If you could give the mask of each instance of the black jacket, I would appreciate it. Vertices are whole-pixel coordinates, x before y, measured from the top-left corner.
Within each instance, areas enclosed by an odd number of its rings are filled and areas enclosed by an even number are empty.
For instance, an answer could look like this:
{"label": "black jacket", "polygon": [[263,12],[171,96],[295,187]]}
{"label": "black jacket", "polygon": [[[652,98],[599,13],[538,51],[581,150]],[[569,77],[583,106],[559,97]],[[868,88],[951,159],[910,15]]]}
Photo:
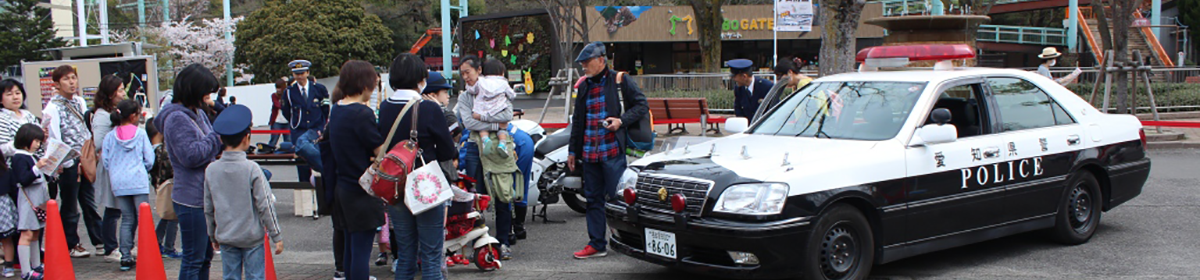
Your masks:
{"label": "black jacket", "polygon": [[[635,125],[648,115],[649,110],[646,98],[630,75],[624,74],[620,86],[624,98],[618,98],[616,78],[617,72],[610,69],[605,69],[605,76],[600,78],[606,79],[604,91],[607,110],[609,116],[620,116],[622,126],[617,132],[617,140],[620,146],[620,153],[624,154],[627,143],[625,130],[631,125]],[[590,83],[585,82],[580,85],[574,107],[575,109],[572,115],[571,135],[569,152],[578,158],[582,157],[587,117],[587,96],[590,91]],[[611,101],[623,100],[625,109],[622,113],[622,105]]]}

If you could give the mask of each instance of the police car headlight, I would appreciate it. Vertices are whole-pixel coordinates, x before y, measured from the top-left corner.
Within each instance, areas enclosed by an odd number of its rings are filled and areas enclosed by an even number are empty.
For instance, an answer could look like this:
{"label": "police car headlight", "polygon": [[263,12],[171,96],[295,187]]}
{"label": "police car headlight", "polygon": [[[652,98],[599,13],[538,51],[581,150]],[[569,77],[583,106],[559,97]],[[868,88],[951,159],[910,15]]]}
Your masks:
{"label": "police car headlight", "polygon": [[630,188],[635,188],[638,178],[638,173],[633,169],[626,169],[623,174],[618,183],[617,190],[618,194],[625,189]]}
{"label": "police car headlight", "polygon": [[750,215],[768,215],[779,214],[782,210],[789,191],[789,185],[781,183],[757,183],[755,184],[743,184],[731,186],[725,190],[719,198],[715,206],[713,211],[724,213]]}

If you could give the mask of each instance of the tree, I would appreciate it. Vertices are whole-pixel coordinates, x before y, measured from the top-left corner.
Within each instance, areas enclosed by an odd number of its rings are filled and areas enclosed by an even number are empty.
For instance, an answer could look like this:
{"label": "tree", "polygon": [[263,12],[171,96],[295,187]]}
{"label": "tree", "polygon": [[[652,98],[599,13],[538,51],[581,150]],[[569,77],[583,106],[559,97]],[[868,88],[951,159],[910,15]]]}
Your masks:
{"label": "tree", "polygon": [[559,34],[560,59],[564,65],[560,65],[560,69],[574,68],[575,42],[590,42],[589,35],[589,28],[586,10],[586,0],[539,0],[546,8],[556,33]]}
{"label": "tree", "polygon": [[64,40],[55,36],[56,31],[53,22],[50,17],[50,9],[37,5],[41,0],[9,0],[4,12],[0,16],[0,42],[0,67],[5,67],[19,64],[23,60],[31,61],[49,59],[49,54],[38,50],[61,47],[67,45]]}
{"label": "tree", "polygon": [[[699,46],[701,53],[702,72],[718,72],[722,65],[721,60],[722,47],[721,28],[724,21],[724,17],[721,8],[723,0],[690,0],[690,3],[696,16],[696,24],[698,31]],[[858,9],[861,10],[861,2]],[[855,0],[860,2],[866,0]],[[857,19],[857,14],[853,16]]]}
{"label": "tree", "polygon": [[[1133,14],[1141,6],[1142,0],[1129,0],[1125,1],[1111,1],[1113,18],[1112,19],[1112,39],[1114,43],[1114,61],[1128,63],[1130,60],[1128,39],[1132,30]],[[1115,91],[1116,95],[1116,99],[1115,106],[1118,113],[1129,113],[1128,99],[1129,87],[1129,73],[1125,72],[1115,75],[1116,87]]]}
{"label": "tree", "polygon": [[821,12],[822,42],[819,54],[819,76],[824,76],[853,71],[855,64],[856,40],[856,32],[858,28],[860,15],[867,0],[821,0],[820,5],[823,10]]}
{"label": "tree", "polygon": [[377,65],[385,65],[394,56],[392,34],[377,15],[369,14],[357,1],[344,0],[293,0],[289,1],[267,1],[263,8],[254,12],[241,22],[236,33],[236,62],[248,64],[249,72],[256,74],[258,81],[267,81],[290,74],[286,64],[294,59],[306,59],[313,63],[310,72],[314,77],[325,77],[338,75],[341,64],[351,59],[364,60]]}
{"label": "tree", "polygon": [[243,18],[232,18],[228,24],[222,19],[206,19],[197,24],[186,18],[175,21],[164,23],[159,27],[147,30],[147,37],[155,37],[154,41],[167,43],[166,55],[170,55],[174,62],[174,73],[191,64],[201,64],[223,78],[228,64],[231,60],[234,49],[234,44],[224,38],[227,28],[236,32],[236,26]]}
{"label": "tree", "polygon": [[[1177,6],[1180,12],[1180,20],[1184,25],[1189,26],[1200,27],[1200,0],[1180,0]],[[1200,39],[1200,33],[1189,31],[1190,38],[1192,42]],[[1194,49],[1182,50],[1187,52],[1187,58],[1194,60],[1195,58]],[[1181,62],[1178,64],[1182,65],[1185,63]]]}

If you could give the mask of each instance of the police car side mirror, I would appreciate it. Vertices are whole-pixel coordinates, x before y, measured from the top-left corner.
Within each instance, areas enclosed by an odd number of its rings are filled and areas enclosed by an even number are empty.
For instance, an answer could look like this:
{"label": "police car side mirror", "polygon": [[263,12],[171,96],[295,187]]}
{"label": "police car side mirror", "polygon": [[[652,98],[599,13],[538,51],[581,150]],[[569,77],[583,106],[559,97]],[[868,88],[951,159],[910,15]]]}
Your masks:
{"label": "police car side mirror", "polygon": [[930,117],[930,121],[939,125],[944,124],[950,123],[952,119],[952,114],[948,109],[942,108],[937,108],[931,112]]}
{"label": "police car side mirror", "polygon": [[735,134],[743,132],[747,130],[749,124],[748,119],[740,117],[735,117],[733,118],[728,118],[725,123],[725,130],[730,133]]}
{"label": "police car side mirror", "polygon": [[957,140],[957,130],[955,126],[951,124],[928,124],[919,128],[918,128],[909,146],[911,147],[915,147],[954,142]]}

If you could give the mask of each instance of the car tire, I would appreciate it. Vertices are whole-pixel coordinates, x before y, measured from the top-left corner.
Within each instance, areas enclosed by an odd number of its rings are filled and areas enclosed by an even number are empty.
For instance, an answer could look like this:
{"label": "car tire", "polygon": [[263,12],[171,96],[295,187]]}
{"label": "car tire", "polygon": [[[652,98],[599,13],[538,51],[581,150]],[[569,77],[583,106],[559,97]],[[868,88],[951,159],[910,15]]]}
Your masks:
{"label": "car tire", "polygon": [[871,226],[865,216],[858,210],[848,205],[840,204],[833,206],[819,217],[812,232],[808,238],[805,254],[805,260],[802,267],[803,279],[863,279],[868,276],[873,265],[875,251]]}
{"label": "car tire", "polygon": [[1055,218],[1055,226],[1052,230],[1053,238],[1058,242],[1069,245],[1076,245],[1086,243],[1094,234],[1101,220],[1103,195],[1100,190],[1098,181],[1091,172],[1079,171],[1069,180],[1058,206],[1058,212]]}
{"label": "car tire", "polygon": [[564,191],[561,195],[565,204],[572,210],[581,214],[585,214],[587,209],[586,200],[579,194],[573,191]]}

